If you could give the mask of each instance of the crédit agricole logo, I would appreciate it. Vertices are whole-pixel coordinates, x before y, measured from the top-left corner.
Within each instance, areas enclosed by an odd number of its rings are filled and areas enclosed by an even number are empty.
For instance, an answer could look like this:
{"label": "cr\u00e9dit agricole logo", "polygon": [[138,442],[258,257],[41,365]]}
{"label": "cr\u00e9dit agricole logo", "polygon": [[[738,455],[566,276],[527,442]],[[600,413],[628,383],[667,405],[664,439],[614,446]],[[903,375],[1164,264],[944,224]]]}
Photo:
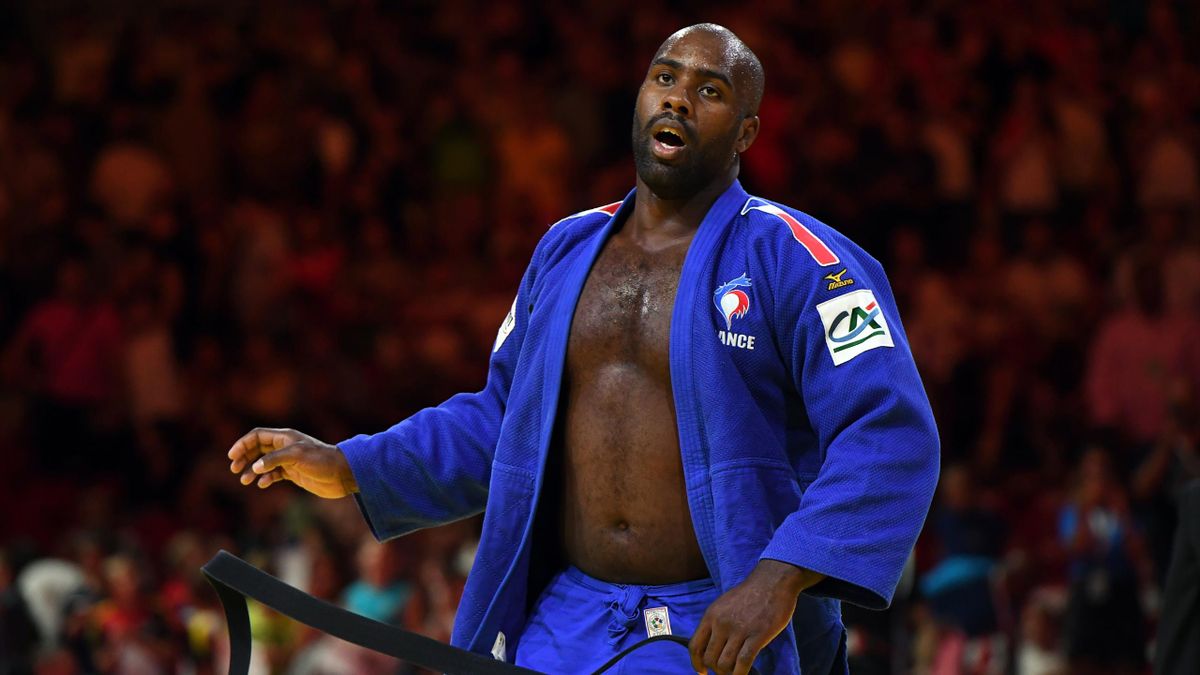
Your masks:
{"label": "cr\u00e9dit agricole logo", "polygon": [[840,365],[869,350],[880,347],[895,347],[881,307],[870,290],[864,289],[844,294],[816,306],[825,330],[826,344],[835,366]]}

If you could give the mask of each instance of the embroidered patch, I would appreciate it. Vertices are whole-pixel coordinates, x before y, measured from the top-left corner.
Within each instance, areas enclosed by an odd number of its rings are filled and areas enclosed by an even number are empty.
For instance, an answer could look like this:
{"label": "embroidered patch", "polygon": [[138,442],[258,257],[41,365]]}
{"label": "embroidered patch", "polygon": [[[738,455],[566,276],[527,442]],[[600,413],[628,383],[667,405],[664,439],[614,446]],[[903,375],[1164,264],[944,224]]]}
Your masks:
{"label": "embroidered patch", "polygon": [[506,339],[515,327],[515,314],[517,299],[515,297],[510,310],[500,326],[493,348],[493,353],[497,352],[501,347]]}
{"label": "embroidered patch", "polygon": [[645,622],[648,637],[654,637],[662,635],[672,635],[671,630],[668,611],[668,607],[645,608],[644,613]]}
{"label": "embroidered patch", "polygon": [[855,284],[854,279],[850,278],[842,279],[847,272],[847,268],[843,268],[839,273],[827,275],[823,278],[830,281],[827,287],[827,290],[831,291]]}
{"label": "embroidered patch", "polygon": [[714,291],[713,300],[715,306],[720,313],[726,324],[728,330],[732,330],[732,323],[734,319],[743,317],[750,308],[750,300],[748,295],[742,288],[751,288],[751,281],[747,275],[743,275],[720,286]]}
{"label": "embroidered patch", "polygon": [[506,639],[503,632],[499,632],[492,648],[491,653],[495,660],[506,662]]}
{"label": "embroidered patch", "polygon": [[881,308],[870,290],[865,289],[846,293],[816,306],[824,327],[826,343],[835,366],[841,365],[862,353],[880,347],[894,347],[894,343]]}

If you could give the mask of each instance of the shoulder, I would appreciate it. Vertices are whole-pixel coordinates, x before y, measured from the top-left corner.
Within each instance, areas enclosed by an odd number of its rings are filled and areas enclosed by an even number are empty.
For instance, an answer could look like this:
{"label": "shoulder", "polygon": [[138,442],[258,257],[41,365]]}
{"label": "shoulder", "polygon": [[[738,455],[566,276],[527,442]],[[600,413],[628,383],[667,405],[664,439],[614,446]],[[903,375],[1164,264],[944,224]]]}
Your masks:
{"label": "shoulder", "polygon": [[617,213],[623,202],[617,201],[605,205],[587,209],[566,217],[550,225],[544,239],[559,239],[584,238],[602,227]]}
{"label": "shoulder", "polygon": [[767,199],[751,196],[741,208],[740,215],[747,219],[751,236],[767,238],[786,248],[796,247],[793,252],[806,253],[817,266],[826,267],[837,265],[841,260],[838,250],[842,241],[849,241],[830,226],[804,212]]}
{"label": "shoulder", "polygon": [[551,224],[539,243],[535,255],[535,260],[544,266],[569,255],[582,242],[587,240],[607,224],[621,206],[621,200],[612,203],[584,210],[566,217]]}
{"label": "shoulder", "polygon": [[849,238],[833,227],[805,212],[764,198],[751,196],[741,208],[740,214],[744,221],[746,236],[750,246],[769,255],[780,276],[784,278],[802,278],[831,291],[865,281],[853,282],[854,277],[866,276],[874,280],[884,274],[881,264]]}
{"label": "shoulder", "polygon": [[616,214],[623,202],[619,200],[608,204],[584,210],[566,217],[550,225],[551,230],[562,226],[567,230],[571,224],[590,220],[602,222]]}

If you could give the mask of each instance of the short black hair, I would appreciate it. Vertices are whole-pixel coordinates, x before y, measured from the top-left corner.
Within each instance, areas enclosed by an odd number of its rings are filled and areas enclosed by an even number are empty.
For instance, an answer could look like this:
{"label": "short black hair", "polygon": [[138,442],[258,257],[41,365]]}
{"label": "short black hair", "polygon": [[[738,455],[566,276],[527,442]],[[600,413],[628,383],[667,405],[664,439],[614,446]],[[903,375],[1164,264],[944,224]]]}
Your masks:
{"label": "short black hair", "polygon": [[735,86],[738,91],[744,116],[748,117],[757,116],[765,85],[765,75],[761,62],[755,54],[739,37],[726,27],[712,23],[699,23],[680,29],[666,39],[656,52],[655,59],[680,39],[695,32],[701,32],[716,36],[724,43],[726,56],[733,67]]}

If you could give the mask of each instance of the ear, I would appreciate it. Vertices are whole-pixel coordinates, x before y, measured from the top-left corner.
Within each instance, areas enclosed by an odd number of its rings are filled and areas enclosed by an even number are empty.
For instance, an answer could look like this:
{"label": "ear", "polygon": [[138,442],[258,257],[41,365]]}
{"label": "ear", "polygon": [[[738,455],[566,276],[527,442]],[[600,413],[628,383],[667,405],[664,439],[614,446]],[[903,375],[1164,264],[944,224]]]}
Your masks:
{"label": "ear", "polygon": [[738,137],[735,143],[735,151],[740,154],[746,151],[753,143],[759,133],[760,125],[760,118],[756,115],[742,120]]}

